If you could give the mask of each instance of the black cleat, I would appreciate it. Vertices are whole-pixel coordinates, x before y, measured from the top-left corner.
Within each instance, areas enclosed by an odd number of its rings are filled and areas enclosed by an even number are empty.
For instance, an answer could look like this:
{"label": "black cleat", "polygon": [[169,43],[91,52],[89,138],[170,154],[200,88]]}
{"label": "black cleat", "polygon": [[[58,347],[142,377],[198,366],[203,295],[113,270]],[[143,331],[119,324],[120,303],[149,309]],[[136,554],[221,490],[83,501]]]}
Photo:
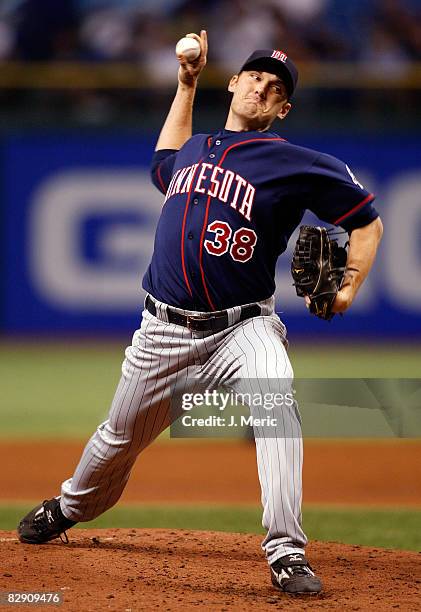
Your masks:
{"label": "black cleat", "polygon": [[22,543],[41,544],[60,537],[63,542],[68,542],[66,531],[77,523],[66,518],[63,514],[60,508],[60,498],[55,498],[43,501],[40,505],[36,507],[21,520],[17,528],[19,539]]}
{"label": "black cleat", "polygon": [[293,554],[287,555],[275,561],[270,567],[272,584],[286,593],[295,595],[308,594],[319,594],[322,590],[322,584],[319,578],[313,572],[310,565],[302,553]]}

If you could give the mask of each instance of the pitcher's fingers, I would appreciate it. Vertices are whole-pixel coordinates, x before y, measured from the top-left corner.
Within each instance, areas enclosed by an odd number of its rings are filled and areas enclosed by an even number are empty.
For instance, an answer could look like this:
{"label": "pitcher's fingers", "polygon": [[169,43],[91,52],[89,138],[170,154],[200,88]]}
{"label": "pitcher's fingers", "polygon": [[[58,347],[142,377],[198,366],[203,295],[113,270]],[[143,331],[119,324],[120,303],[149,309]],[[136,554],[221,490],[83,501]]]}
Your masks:
{"label": "pitcher's fingers", "polygon": [[207,31],[205,30],[201,30],[200,39],[201,37],[201,44],[202,52],[206,58],[207,55],[208,49],[208,44]]}
{"label": "pitcher's fingers", "polygon": [[177,54],[177,58],[181,66],[186,67],[188,62],[184,54]]}
{"label": "pitcher's fingers", "polygon": [[200,44],[201,42],[201,38],[198,34],[194,33],[190,33],[185,35],[185,37],[189,38],[193,38],[199,42]]}

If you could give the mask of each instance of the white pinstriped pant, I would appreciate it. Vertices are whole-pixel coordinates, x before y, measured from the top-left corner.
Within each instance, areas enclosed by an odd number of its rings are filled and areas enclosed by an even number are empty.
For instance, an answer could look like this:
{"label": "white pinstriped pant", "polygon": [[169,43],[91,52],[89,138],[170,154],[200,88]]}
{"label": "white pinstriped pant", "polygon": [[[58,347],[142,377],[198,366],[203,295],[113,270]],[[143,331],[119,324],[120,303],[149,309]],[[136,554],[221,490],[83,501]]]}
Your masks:
{"label": "white pinstriped pant", "polygon": [[[61,508],[66,517],[77,522],[92,520],[113,506],[120,498],[138,454],[150,444],[171,422],[170,409],[171,394],[174,387],[200,377],[222,384],[237,392],[250,392],[250,381],[257,381],[267,389],[284,394],[290,389],[293,373],[286,349],[286,329],[274,311],[274,298],[260,302],[262,315],[239,322],[240,306],[228,310],[230,327],[220,332],[193,332],[185,327],[169,323],[166,314],[166,305],[156,301],[157,317],[144,310],[141,327],[134,334],[131,346],[126,349],[121,378],[116,391],[107,420],[99,426],[88,442],[73,477],[62,483]],[[302,441],[300,420],[296,403],[273,408],[278,417],[276,436],[266,437],[264,430],[255,429],[258,474],[262,493],[263,515],[262,523],[267,533],[262,545],[270,564],[283,555],[304,550],[307,540],[301,526],[302,473]],[[261,417],[262,408],[250,406],[252,417]],[[182,314],[204,314],[178,309]]]}

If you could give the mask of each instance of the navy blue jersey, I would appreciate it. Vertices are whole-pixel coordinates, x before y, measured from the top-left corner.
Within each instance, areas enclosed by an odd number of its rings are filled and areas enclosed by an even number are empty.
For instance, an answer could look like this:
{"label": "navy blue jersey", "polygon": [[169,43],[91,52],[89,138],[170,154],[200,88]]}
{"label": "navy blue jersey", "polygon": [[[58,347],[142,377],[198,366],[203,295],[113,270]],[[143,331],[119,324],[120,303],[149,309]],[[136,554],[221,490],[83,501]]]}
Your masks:
{"label": "navy blue jersey", "polygon": [[166,197],[156,231],[153,258],[143,280],[143,288],[160,301],[189,310],[213,311],[269,298],[275,291],[275,267],[278,257],[286,248],[289,238],[300,222],[306,209],[311,210],[323,221],[351,230],[368,224],[378,216],[371,203],[375,197],[361,186],[346,164],[331,156],[291,144],[272,132],[237,132],[223,130],[215,134],[198,134],[189,139],[179,151],[163,150],[155,152],[152,163],[152,180]]}

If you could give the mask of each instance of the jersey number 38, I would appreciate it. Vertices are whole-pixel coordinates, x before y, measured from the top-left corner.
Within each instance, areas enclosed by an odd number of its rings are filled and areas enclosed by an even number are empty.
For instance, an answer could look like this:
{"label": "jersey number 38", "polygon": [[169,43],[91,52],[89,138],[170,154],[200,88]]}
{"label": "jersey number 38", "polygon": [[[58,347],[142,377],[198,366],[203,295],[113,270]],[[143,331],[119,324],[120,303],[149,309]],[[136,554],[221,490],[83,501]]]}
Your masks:
{"label": "jersey number 38", "polygon": [[232,229],[228,223],[219,220],[215,220],[207,226],[207,231],[215,234],[214,240],[204,240],[204,246],[209,254],[217,256],[221,256],[228,252],[235,261],[243,263],[251,259],[253,255],[254,250],[257,240],[257,235],[253,230],[244,227],[240,228],[233,233]]}

